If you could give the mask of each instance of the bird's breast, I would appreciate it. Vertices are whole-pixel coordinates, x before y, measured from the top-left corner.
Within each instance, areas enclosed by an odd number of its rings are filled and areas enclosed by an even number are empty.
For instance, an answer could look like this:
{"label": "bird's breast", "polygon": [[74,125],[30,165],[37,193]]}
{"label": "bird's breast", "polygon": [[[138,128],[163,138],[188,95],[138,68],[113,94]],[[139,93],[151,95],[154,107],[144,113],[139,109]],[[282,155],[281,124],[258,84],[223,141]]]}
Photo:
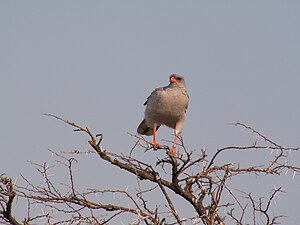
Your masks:
{"label": "bird's breast", "polygon": [[156,93],[148,99],[147,107],[145,112],[145,116],[151,124],[163,124],[168,126],[172,128],[175,128],[177,122],[185,116],[185,113],[188,102],[188,97],[185,90],[175,89],[169,89],[167,88]]}

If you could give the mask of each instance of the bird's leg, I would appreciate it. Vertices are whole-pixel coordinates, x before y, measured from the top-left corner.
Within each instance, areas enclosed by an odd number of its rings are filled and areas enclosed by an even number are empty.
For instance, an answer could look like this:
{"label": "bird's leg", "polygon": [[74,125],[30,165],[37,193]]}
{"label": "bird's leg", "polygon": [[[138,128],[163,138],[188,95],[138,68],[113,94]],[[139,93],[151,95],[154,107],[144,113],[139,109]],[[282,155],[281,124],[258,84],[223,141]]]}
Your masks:
{"label": "bird's leg", "polygon": [[156,133],[156,126],[154,126],[153,129],[153,148],[156,149],[157,147]]}
{"label": "bird's leg", "polygon": [[168,151],[173,155],[177,154],[176,153],[176,143],[179,136],[179,132],[175,130],[175,135],[172,148]]}
{"label": "bird's leg", "polygon": [[160,148],[160,146],[157,142],[156,136],[157,130],[157,125],[153,126],[153,142],[149,143],[153,145],[153,149],[156,150],[158,149],[156,148]]}

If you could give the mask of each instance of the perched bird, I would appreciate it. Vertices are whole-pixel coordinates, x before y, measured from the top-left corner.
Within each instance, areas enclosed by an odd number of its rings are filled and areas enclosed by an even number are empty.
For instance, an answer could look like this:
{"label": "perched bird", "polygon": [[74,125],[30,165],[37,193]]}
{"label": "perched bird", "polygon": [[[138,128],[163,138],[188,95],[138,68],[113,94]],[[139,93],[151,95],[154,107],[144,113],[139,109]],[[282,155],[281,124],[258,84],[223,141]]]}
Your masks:
{"label": "perched bird", "polygon": [[137,130],[138,133],[144,135],[153,135],[153,146],[155,150],[157,147],[156,132],[161,125],[165,125],[173,129],[174,129],[175,135],[173,145],[170,151],[171,155],[176,153],[176,143],[179,136],[182,131],[186,112],[188,107],[189,97],[187,93],[186,88],[184,77],[180,75],[176,74],[172,74],[169,78],[170,82],[168,86],[157,88],[151,93],[144,104],[146,107],[143,120],[138,127]]}

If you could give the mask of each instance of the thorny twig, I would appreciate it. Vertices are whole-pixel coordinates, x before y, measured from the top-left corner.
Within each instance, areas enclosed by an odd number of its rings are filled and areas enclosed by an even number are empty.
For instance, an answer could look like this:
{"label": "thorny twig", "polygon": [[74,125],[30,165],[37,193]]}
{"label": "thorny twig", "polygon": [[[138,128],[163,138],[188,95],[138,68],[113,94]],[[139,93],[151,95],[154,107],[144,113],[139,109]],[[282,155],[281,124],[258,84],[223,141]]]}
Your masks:
{"label": "thorny twig", "polygon": [[[238,196],[228,182],[237,176],[245,173],[258,175],[263,174],[276,174],[281,175],[284,170],[299,173],[300,168],[287,163],[287,151],[296,151],[300,148],[290,148],[281,146],[254,129],[241,123],[233,124],[239,126],[256,134],[258,138],[264,140],[268,145],[261,145],[256,141],[253,145],[243,146],[229,146],[218,149],[210,159],[206,151],[202,149],[198,155],[196,151],[188,151],[181,137],[177,156],[167,154],[165,158],[157,159],[156,168],[145,161],[133,157],[135,148],[143,148],[146,152],[153,146],[142,136],[130,134],[135,139],[135,143],[130,151],[129,156],[112,153],[105,150],[100,146],[103,140],[103,134],[93,135],[87,127],[83,127],[54,115],[50,114],[44,114],[59,120],[73,127],[75,131],[85,132],[91,138],[88,142],[101,159],[136,176],[139,188],[135,196],[126,191],[108,189],[104,190],[90,189],[82,192],[76,191],[75,178],[72,171],[75,158],[67,158],[56,153],[52,152],[58,158],[57,162],[66,167],[69,173],[68,193],[62,193],[52,180],[50,171],[52,167],[47,164],[41,164],[31,163],[36,167],[38,172],[44,179],[44,186],[36,186],[23,176],[26,186],[14,186],[17,195],[28,199],[30,204],[40,204],[53,211],[64,214],[73,215],[68,219],[54,223],[50,215],[45,213],[40,217],[28,217],[26,221],[30,221],[43,218],[47,219],[49,224],[61,224],[65,222],[77,222],[97,224],[106,224],[125,213],[135,215],[135,224],[179,224],[188,221],[198,224],[212,225],[216,224],[223,225],[226,220],[233,221],[237,224],[246,224],[246,214],[253,210],[253,221],[256,225],[258,214],[265,218],[264,224],[276,224],[280,216],[270,216],[270,210],[273,200],[278,193],[283,192],[281,188],[275,189],[266,201],[262,198],[255,199],[251,193],[242,192],[248,201],[246,202]],[[269,162],[259,166],[253,166],[243,167],[236,163],[215,164],[216,158],[228,151],[254,151],[259,149],[266,151],[279,151]],[[178,196],[193,208],[196,214],[190,217],[180,218],[177,207],[168,191]],[[167,209],[163,210],[161,206],[151,207],[145,195],[154,194],[158,187],[167,204]],[[122,195],[127,199],[127,205],[117,202],[106,203],[90,197],[94,195],[106,195],[110,193]],[[147,181],[155,185],[151,188],[143,190],[139,182]],[[93,216],[101,210],[107,212],[99,217]],[[7,202],[3,201],[1,205],[2,209],[7,208]],[[74,151],[70,153],[79,155],[80,151]],[[161,149],[168,149],[168,146],[162,146]],[[231,200],[227,200],[224,196],[229,196]],[[6,195],[0,192],[0,197]],[[161,168],[165,173],[161,174]]]}

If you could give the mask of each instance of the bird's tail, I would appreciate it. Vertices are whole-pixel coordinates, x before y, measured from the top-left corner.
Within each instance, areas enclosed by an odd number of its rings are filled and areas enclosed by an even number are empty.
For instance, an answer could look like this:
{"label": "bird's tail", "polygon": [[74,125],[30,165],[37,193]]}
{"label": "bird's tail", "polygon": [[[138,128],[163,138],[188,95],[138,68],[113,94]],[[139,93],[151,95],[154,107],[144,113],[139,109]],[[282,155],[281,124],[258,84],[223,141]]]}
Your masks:
{"label": "bird's tail", "polygon": [[[145,118],[140,124],[137,129],[137,132],[140,134],[149,136],[153,135],[153,127],[149,127],[146,123]],[[156,130],[158,130],[159,126],[157,126]]]}

